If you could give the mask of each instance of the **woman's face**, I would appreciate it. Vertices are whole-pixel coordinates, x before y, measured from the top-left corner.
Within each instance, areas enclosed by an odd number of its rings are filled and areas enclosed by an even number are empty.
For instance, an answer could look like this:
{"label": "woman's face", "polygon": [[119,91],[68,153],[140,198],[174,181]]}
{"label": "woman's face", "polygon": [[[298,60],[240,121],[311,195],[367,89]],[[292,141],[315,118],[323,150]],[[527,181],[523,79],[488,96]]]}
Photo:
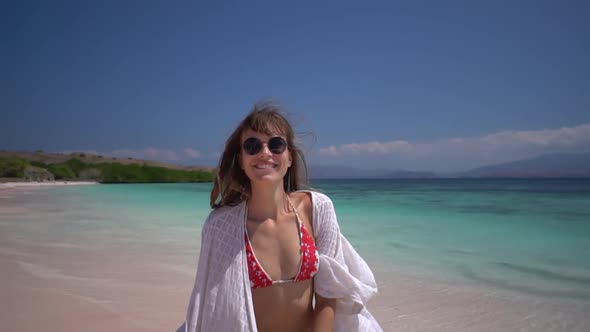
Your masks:
{"label": "woman's face", "polygon": [[[241,138],[240,165],[251,182],[270,182],[277,181],[281,182],[291,164],[291,156],[288,148],[286,145],[286,138],[278,134],[269,136],[252,130],[248,130],[243,133]],[[276,137],[282,138],[282,141]],[[246,142],[246,148],[243,146]]]}

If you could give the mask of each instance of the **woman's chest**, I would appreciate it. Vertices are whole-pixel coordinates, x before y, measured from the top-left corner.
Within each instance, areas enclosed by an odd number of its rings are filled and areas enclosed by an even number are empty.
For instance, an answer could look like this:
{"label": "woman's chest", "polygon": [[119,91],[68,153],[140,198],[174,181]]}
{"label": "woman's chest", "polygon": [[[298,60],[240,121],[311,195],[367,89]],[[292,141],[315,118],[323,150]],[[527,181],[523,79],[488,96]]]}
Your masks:
{"label": "woman's chest", "polygon": [[272,280],[285,280],[294,278],[297,275],[301,261],[301,236],[297,221],[289,222],[247,223],[248,238],[255,260]]}

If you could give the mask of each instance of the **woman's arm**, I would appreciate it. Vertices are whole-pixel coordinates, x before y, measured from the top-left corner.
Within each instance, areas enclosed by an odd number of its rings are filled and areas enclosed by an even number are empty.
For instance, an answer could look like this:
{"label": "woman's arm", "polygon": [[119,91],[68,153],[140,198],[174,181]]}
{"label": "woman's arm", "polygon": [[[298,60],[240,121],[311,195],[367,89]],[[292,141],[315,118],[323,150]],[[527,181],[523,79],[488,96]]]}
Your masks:
{"label": "woman's arm", "polygon": [[315,298],[316,302],[315,304],[313,325],[312,332],[329,332],[333,331],[333,326],[335,311],[336,299],[325,298],[315,293]]}

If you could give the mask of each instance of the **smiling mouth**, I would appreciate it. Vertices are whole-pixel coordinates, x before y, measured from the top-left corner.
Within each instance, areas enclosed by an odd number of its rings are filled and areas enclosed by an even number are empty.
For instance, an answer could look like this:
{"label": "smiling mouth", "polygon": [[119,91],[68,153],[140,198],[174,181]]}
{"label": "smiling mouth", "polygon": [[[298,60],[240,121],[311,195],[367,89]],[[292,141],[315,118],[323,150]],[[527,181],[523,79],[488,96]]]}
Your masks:
{"label": "smiling mouth", "polygon": [[259,165],[255,165],[254,168],[259,169],[273,169],[279,167],[275,164],[261,164]]}

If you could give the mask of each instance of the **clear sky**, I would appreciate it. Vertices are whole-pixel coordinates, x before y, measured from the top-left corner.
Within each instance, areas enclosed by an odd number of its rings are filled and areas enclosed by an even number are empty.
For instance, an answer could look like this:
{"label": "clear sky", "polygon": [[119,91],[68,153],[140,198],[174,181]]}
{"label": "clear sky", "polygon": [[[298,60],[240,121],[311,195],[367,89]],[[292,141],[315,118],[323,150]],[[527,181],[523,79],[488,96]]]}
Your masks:
{"label": "clear sky", "polygon": [[272,99],[281,103],[290,114],[298,132],[314,132],[316,141],[303,137],[310,163],[371,168],[454,171],[551,152],[590,152],[590,1],[423,1],[324,1],[302,2],[270,1],[15,1],[2,5],[2,20],[0,150],[91,151],[107,155],[128,156],[198,165],[215,165],[225,139],[258,99]]}

